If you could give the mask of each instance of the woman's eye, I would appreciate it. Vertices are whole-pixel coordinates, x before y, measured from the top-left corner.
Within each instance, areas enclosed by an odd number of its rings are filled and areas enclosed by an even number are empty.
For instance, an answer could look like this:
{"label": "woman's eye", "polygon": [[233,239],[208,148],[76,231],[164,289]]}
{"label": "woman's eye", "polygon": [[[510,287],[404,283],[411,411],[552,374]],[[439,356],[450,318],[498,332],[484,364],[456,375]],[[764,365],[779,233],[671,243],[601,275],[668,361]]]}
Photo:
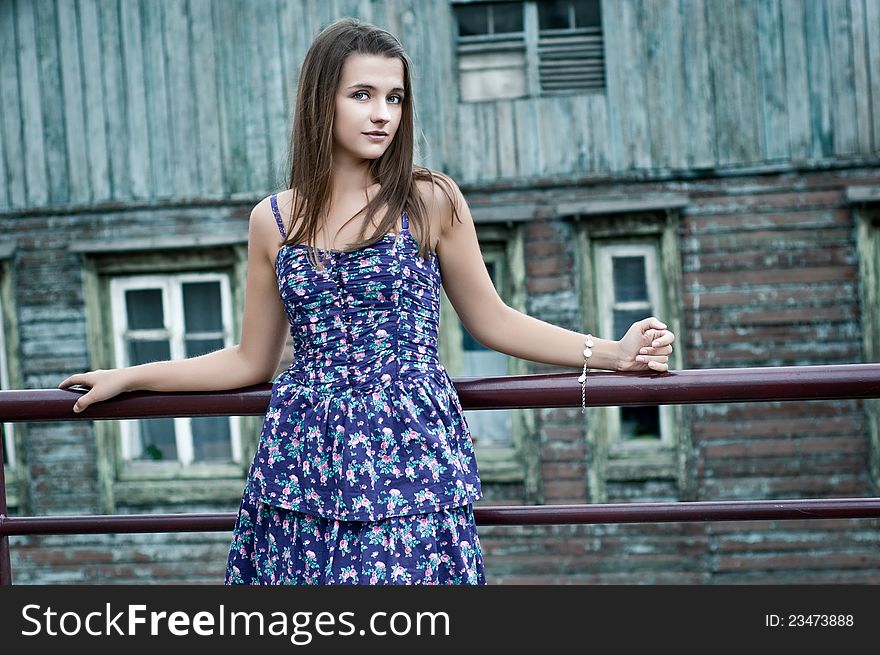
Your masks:
{"label": "woman's eye", "polygon": [[[358,96],[368,96],[368,93],[365,91],[359,91],[354,93],[352,97],[359,99],[361,98]],[[397,100],[392,104],[402,104],[403,98],[398,95],[394,95],[389,97]]]}

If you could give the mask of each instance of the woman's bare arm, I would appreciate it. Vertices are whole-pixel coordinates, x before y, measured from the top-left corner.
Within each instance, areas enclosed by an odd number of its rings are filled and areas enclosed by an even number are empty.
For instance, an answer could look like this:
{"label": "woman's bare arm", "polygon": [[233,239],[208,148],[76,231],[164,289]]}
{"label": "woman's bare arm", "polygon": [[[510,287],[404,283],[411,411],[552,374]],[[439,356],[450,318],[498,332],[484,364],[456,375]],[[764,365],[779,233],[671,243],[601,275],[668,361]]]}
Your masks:
{"label": "woman's bare arm", "polygon": [[[519,358],[545,364],[581,368],[583,362],[584,334],[560,327],[527,315],[508,306],[499,296],[488,273],[481,252],[472,216],[460,189],[452,183],[461,222],[452,221],[452,205],[442,190],[425,190],[428,206],[433,206],[442,227],[438,249],[444,290],[468,332],[485,347]],[[594,345],[589,362],[589,368],[612,370],[650,370],[662,372],[668,369],[668,356],[672,351],[673,334],[657,318],[651,317],[635,323],[619,342],[593,336]]]}
{"label": "woman's bare arm", "polygon": [[279,294],[277,277],[274,268],[274,257],[281,239],[267,198],[254,207],[250,215],[248,241],[248,266],[241,340],[239,344],[193,358],[153,362],[119,369],[99,370],[70,376],[60,384],[59,389],[75,384],[91,387],[91,391],[76,401],[80,411],[92,403],[108,399],[123,391],[146,390],[165,392],[180,391],[209,391],[235,389],[270,380],[278,365],[286,340],[289,328]]}

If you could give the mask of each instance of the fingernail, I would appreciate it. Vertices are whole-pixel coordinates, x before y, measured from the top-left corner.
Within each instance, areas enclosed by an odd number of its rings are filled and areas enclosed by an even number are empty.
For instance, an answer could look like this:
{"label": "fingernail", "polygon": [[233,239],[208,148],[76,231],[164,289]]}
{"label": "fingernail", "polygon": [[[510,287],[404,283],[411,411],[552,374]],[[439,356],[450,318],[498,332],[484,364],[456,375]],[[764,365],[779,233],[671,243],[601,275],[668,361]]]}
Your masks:
{"label": "fingernail", "polygon": [[652,344],[653,347],[658,347],[660,344],[660,342],[658,341],[654,341]]}
{"label": "fingernail", "polygon": [[646,354],[648,350],[647,348],[643,348],[640,350],[640,354]]}
{"label": "fingernail", "polygon": [[82,411],[80,407],[78,405],[74,405],[73,410],[76,413],[78,413]]}

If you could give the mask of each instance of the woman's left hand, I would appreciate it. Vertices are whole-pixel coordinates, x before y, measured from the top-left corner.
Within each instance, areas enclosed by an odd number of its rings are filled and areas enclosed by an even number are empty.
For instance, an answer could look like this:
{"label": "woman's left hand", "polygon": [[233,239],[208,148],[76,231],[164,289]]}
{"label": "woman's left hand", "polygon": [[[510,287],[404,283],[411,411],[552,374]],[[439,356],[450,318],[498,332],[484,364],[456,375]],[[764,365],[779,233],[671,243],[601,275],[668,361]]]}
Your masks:
{"label": "woman's left hand", "polygon": [[649,317],[633,324],[622,338],[618,342],[618,371],[642,371],[647,370],[659,372],[668,372],[668,357],[672,352],[672,346],[675,336],[672,332],[668,330],[666,325],[654,317]]}

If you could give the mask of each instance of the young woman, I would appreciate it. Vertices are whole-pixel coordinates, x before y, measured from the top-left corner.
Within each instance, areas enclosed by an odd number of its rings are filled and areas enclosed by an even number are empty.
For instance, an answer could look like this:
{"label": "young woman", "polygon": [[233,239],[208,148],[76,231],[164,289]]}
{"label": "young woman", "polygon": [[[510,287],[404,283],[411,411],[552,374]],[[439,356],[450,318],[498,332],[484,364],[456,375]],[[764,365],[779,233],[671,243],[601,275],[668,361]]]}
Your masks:
{"label": "young woman", "polygon": [[[233,389],[273,380],[270,401],[239,509],[227,565],[226,584],[486,584],[472,507],[482,492],[470,434],[453,382],[436,357],[441,284],[466,329],[485,346],[530,361],[574,367],[632,371],[667,371],[674,335],[654,316],[635,323],[620,341],[599,339],[548,324],[509,308],[498,296],[483,262],[472,218],[458,186],[447,176],[413,165],[413,103],[409,60],[396,37],[383,30],[351,18],[333,22],[317,36],[304,59],[298,88],[288,188],[254,206],[249,222],[248,271],[241,343],[203,356],[69,376],[58,387],[81,384],[92,388],[76,401],[75,412],[129,390],[181,391]],[[290,367],[272,380],[289,332],[296,350]]]}

